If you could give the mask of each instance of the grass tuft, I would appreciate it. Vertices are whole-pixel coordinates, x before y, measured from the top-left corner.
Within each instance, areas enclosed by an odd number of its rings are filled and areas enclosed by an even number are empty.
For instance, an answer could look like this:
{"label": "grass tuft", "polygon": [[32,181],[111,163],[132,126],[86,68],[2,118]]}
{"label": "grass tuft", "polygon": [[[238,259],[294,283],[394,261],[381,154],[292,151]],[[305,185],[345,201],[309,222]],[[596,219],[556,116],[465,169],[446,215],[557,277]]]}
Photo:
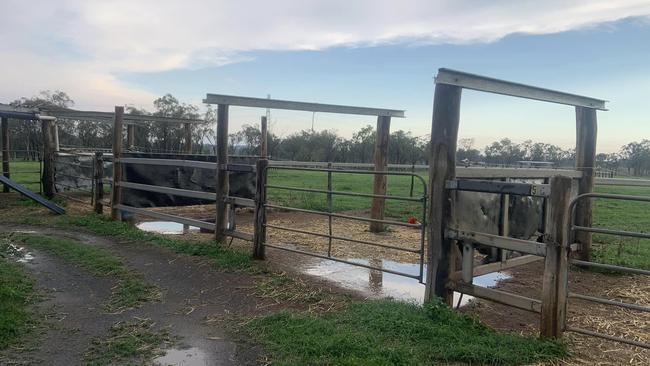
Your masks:
{"label": "grass tuft", "polygon": [[88,366],[97,366],[121,364],[147,364],[147,362],[163,353],[162,349],[170,347],[173,341],[167,329],[159,330],[154,330],[154,323],[147,319],[138,319],[128,322],[120,322],[112,326],[107,337],[93,339],[89,349],[84,356],[85,362]]}
{"label": "grass tuft", "polygon": [[166,248],[178,253],[199,256],[203,256],[211,258],[218,267],[226,269],[241,269],[250,266],[251,261],[249,254],[243,251],[224,247],[213,243],[204,243],[193,241],[167,237],[142,231],[131,225],[123,222],[113,221],[103,216],[92,214],[82,216],[78,215],[67,215],[59,218],[56,222],[56,226],[67,228],[77,228],[81,227],[93,233],[103,236],[116,237],[122,239],[144,243]]}
{"label": "grass tuft", "polygon": [[247,328],[251,335],[265,344],[277,365],[319,364],[324,365],[426,365],[442,362],[462,362],[472,364],[505,365],[519,365],[560,358],[567,354],[566,344],[556,341],[498,332],[484,325],[474,318],[457,313],[440,302],[435,302],[421,306],[389,300],[371,300],[351,303],[342,310],[319,315],[284,311],[276,314],[256,319],[247,324]]}
{"label": "grass tuft", "polygon": [[34,294],[33,282],[26,274],[21,266],[14,263],[10,263],[7,259],[0,257],[0,349],[3,349],[16,342],[27,331],[30,318],[30,314],[27,308]]}

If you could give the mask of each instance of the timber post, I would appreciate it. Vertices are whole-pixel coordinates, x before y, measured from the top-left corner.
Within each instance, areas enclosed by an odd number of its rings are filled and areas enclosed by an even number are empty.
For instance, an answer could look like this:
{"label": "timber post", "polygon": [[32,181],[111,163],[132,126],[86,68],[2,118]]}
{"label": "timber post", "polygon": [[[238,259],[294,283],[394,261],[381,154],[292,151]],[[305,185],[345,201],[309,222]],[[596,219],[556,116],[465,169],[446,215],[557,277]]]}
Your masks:
{"label": "timber post", "polygon": [[103,160],[103,152],[95,152],[94,164],[93,189],[93,209],[96,214],[103,214],[103,203],[102,203],[104,194],[103,177],[104,177]]}
{"label": "timber post", "polygon": [[547,226],[545,237],[546,253],[542,287],[542,304],[540,326],[540,336],[545,337],[561,337],[563,331],[566,312],[567,295],[568,258],[570,249],[567,230],[569,213],[568,208],[571,197],[571,178],[563,176],[553,176],[550,181],[551,193],[549,201]]}
{"label": "timber post", "polygon": [[432,122],[429,165],[428,221],[427,234],[427,266],[425,296],[424,301],[431,301],[437,296],[442,298],[447,304],[452,305],[453,299],[453,292],[446,285],[450,275],[456,269],[457,251],[454,240],[445,238],[445,230],[453,224],[455,197],[453,192],[445,188],[446,181],[455,179],[456,150],[460,115],[460,107],[462,88],[452,85],[438,83],[435,87],[435,91]]}
{"label": "timber post", "polygon": [[260,150],[260,156],[264,158],[268,158],[268,132],[267,117],[262,115],[261,120],[261,124],[260,129],[261,133]]}
{"label": "timber post", "polygon": [[111,219],[121,221],[122,219],[122,215],[120,210],[115,207],[121,203],[122,195],[120,181],[121,183],[123,171],[120,160],[123,148],[123,130],[124,108],[123,106],[115,106],[113,132],[113,141],[112,145],[113,161],[113,183],[111,195]]}
{"label": "timber post", "polygon": [[183,151],[186,154],[191,154],[192,152],[192,125],[189,123],[183,123],[183,134],[184,138]]}
{"label": "timber post", "polygon": [[135,125],[132,123],[127,125],[127,149],[130,150],[135,150]]}
{"label": "timber post", "polygon": [[264,206],[266,202],[266,183],[268,160],[264,159],[259,159],[256,164],[256,186],[255,207],[254,220],[253,251],[253,259],[265,260],[265,249],[264,245],[266,238],[266,209]]}
{"label": "timber post", "polygon": [[[584,107],[576,107],[576,155],[575,160],[576,170],[582,171],[582,176],[579,180],[578,187],[578,194],[591,193],[594,187],[594,168],[596,151],[597,129],[597,122],[596,109]],[[589,199],[578,201],[575,211],[575,224],[579,226],[591,227],[593,219],[593,202]],[[579,231],[575,233],[575,242],[579,243],[578,250],[578,255],[581,260],[590,261],[591,254],[592,232]]]}
{"label": "timber post", "polygon": [[228,159],[228,115],[229,105],[223,104],[219,104],[217,108],[217,129],[216,133],[217,155],[216,188],[216,209],[215,232],[215,240],[220,243],[225,237],[225,233],[227,226],[227,211],[226,198],[229,192],[229,174],[227,169]]}
{"label": "timber post", "polygon": [[54,158],[55,148],[53,121],[48,119],[43,119],[41,122],[43,141],[43,166],[42,179],[44,196],[49,199],[53,198],[55,193],[55,177]]}
{"label": "timber post", "polygon": [[[391,116],[378,116],[377,123],[376,139],[374,153],[374,170],[377,172],[383,172],[387,171],[388,165],[388,154],[390,131],[390,126]],[[372,199],[371,218],[377,220],[383,220],[385,211],[385,198],[375,197]],[[386,195],[387,183],[387,174],[374,174],[373,195]],[[380,222],[370,222],[370,232],[384,232],[384,224]]]}
{"label": "timber post", "polygon": [[[1,129],[2,153],[2,173],[5,177],[10,178],[10,149],[9,142],[10,144],[9,131],[8,118],[2,117],[0,121],[1,125]],[[8,185],[3,185],[3,192],[6,193],[10,191]]]}

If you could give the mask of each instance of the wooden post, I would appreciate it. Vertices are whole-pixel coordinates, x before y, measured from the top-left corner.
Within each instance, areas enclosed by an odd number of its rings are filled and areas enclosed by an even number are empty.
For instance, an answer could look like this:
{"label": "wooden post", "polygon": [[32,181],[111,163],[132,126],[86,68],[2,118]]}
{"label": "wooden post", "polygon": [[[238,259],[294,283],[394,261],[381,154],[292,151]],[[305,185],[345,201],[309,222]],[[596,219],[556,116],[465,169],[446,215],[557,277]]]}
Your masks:
{"label": "wooden post", "polygon": [[571,178],[562,176],[551,177],[551,195],[549,200],[547,228],[545,236],[546,249],[545,265],[542,288],[542,305],[540,331],[541,337],[561,337],[563,330],[563,324],[566,311],[568,263],[569,248],[567,235],[568,215],[568,206],[570,201],[571,183]]}
{"label": "wooden post", "polygon": [[451,306],[453,301],[453,292],[445,287],[450,275],[455,269],[456,252],[453,247],[456,241],[445,238],[445,230],[453,224],[455,199],[453,193],[445,188],[446,181],[455,179],[456,150],[460,113],[460,107],[462,88],[445,84],[436,84],[433,111],[431,135],[429,166],[429,197],[427,237],[428,242],[427,259],[427,268],[425,294],[425,301],[431,301],[435,296],[442,297],[447,304]]}
{"label": "wooden post", "polygon": [[[391,116],[378,116],[377,123],[377,129],[374,156],[374,171],[386,171],[388,164],[388,154]],[[376,197],[372,199],[371,215],[371,219],[384,220],[385,204],[385,199]],[[386,195],[387,181],[387,175],[383,174],[374,174],[374,180],[373,193],[376,195]],[[375,233],[384,231],[384,224],[379,222],[370,222],[370,231]]]}
{"label": "wooden post", "polygon": [[[1,125],[1,129],[2,153],[2,173],[5,177],[10,178],[10,151],[9,140],[10,142],[9,133],[8,118],[3,117],[0,121]],[[8,185],[3,185],[3,192],[7,193],[10,191]]]}
{"label": "wooden post", "polygon": [[54,150],[55,152],[59,152],[60,151],[59,134],[58,123],[56,122],[51,123],[51,125],[53,131],[54,141]]}
{"label": "wooden post", "polygon": [[217,111],[217,133],[216,131],[217,157],[216,188],[216,209],[215,232],[215,240],[220,243],[225,237],[225,232],[227,225],[227,206],[225,200],[229,192],[229,174],[227,170],[228,158],[228,113],[229,105],[219,104]]}
{"label": "wooden post", "polygon": [[127,149],[130,150],[135,150],[135,125],[131,123],[127,125]]}
{"label": "wooden post", "polygon": [[104,192],[103,179],[104,175],[103,162],[103,152],[95,152],[94,167],[94,174],[93,178],[94,182],[93,193],[93,200],[94,212],[97,214],[103,214],[103,205],[102,201],[104,196]]}
{"label": "wooden post", "polygon": [[260,155],[264,158],[268,158],[268,134],[267,117],[262,115],[261,120],[261,134],[260,151]]}
{"label": "wooden post", "polygon": [[[582,176],[579,180],[578,187],[578,194],[582,194],[592,192],[594,187],[594,168],[596,151],[597,129],[597,123],[596,110],[591,108],[581,107],[576,107],[576,155],[575,159],[576,169],[582,172]],[[575,211],[575,224],[580,226],[591,227],[593,218],[592,211],[593,207],[591,199],[583,199],[577,203]],[[581,260],[589,261],[591,256],[591,251],[592,233],[581,231],[575,233],[575,242],[579,243],[578,255]]]}
{"label": "wooden post", "polygon": [[266,229],[265,225],[266,221],[266,210],[264,206],[266,202],[266,184],[268,160],[262,159],[257,161],[256,166],[256,195],[254,219],[253,259],[265,260],[265,249],[264,245],[266,238]]}
{"label": "wooden post", "polygon": [[121,221],[122,219],[121,211],[116,208],[115,206],[121,203],[121,188],[120,183],[122,179],[122,165],[119,160],[121,156],[123,148],[123,128],[124,106],[115,106],[113,132],[113,141],[112,145],[113,161],[113,183],[111,195],[111,219]]}
{"label": "wooden post", "polygon": [[192,127],[190,123],[184,123],[183,125],[184,143],[183,148],[183,152],[187,154],[191,154],[192,152]]}
{"label": "wooden post", "polygon": [[53,121],[51,120],[42,120],[41,123],[43,139],[43,171],[42,175],[43,191],[44,196],[49,199],[53,198],[55,193],[55,187],[54,176],[55,172],[54,165],[54,161],[55,143],[53,133],[54,132],[52,127]]}

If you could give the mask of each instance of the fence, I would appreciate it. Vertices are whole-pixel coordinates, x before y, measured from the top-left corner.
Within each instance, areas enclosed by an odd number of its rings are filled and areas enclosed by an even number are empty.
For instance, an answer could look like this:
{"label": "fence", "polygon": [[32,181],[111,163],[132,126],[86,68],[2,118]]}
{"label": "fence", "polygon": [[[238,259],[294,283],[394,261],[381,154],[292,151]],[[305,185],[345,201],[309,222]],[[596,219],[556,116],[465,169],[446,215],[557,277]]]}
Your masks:
{"label": "fence", "polygon": [[[318,168],[275,166],[268,166],[267,160],[262,160],[257,163],[258,174],[255,222],[256,229],[254,240],[254,247],[255,258],[264,259],[265,247],[273,248],[309,256],[327,259],[348,264],[416,279],[422,283],[423,277],[425,242],[425,230],[427,199],[426,181],[418,174],[382,171],[332,169],[332,164],[327,168]],[[363,264],[332,256],[332,240],[380,247],[392,250],[413,253],[419,255],[419,274],[415,276],[411,274]],[[415,202],[421,205],[422,223],[411,223],[382,219],[374,219],[369,217],[356,215],[335,213],[333,209],[333,196],[362,197],[387,201],[392,200],[406,202]],[[420,233],[418,248],[413,249],[337,235],[333,233],[333,218],[396,226],[408,227],[418,229]],[[353,174],[412,177],[422,184],[422,195],[418,197],[389,195],[385,193],[381,195],[359,192],[333,190],[333,174],[340,175],[348,175]],[[324,216],[328,218],[327,233],[318,232],[277,225],[268,223],[266,212],[269,209],[298,212],[313,215]],[[328,239],[327,254],[322,254],[296,249],[274,243],[267,243],[266,231],[270,228],[324,238]],[[268,170],[276,170],[327,173],[327,189],[318,189],[268,184]],[[326,195],[327,211],[312,210],[271,203],[268,198],[268,189],[285,190]]]}
{"label": "fence", "polygon": [[[595,233],[647,239],[650,239],[650,233],[625,231],[605,228],[592,227],[588,227],[575,224],[574,214],[575,208],[579,201],[594,198],[643,202],[650,203],[650,197],[614,194],[596,193],[586,193],[578,196],[573,199],[568,207],[567,211],[571,220],[566,236],[569,237],[576,232]],[[568,291],[568,299],[577,299],[599,304],[619,307],[631,310],[645,312],[650,312],[650,307],[646,306],[577,293]],[[568,261],[574,265],[585,267],[592,267],[616,272],[643,275],[650,275],[650,271],[641,269],[574,259]],[[594,331],[572,326],[566,323],[565,318],[566,330],[582,334],[601,338],[644,348],[650,349],[650,344],[636,340],[622,338]],[[568,281],[568,277],[563,281]]]}

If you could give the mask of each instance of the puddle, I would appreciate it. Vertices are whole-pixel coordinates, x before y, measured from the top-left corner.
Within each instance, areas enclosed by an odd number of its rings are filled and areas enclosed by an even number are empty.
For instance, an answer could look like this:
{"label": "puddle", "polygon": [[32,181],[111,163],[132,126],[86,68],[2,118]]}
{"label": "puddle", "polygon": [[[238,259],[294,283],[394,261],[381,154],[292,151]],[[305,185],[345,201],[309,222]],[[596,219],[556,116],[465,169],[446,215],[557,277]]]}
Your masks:
{"label": "puddle", "polygon": [[[184,224],[168,221],[152,221],[150,222],[144,222],[136,225],[139,229],[148,232],[152,232],[162,234],[167,234],[174,235],[183,234],[184,230]],[[189,231],[198,231],[199,227],[189,226]]]}
{"label": "puddle", "polygon": [[[414,279],[397,275],[327,260],[323,260],[313,265],[307,266],[303,269],[304,273],[332,281],[348,289],[360,290],[368,296],[377,298],[388,297],[411,302],[423,303],[424,298],[425,286]],[[414,275],[419,275],[419,265],[385,260],[348,259],[349,261]],[[498,281],[511,277],[503,272],[497,272],[473,278],[474,284],[484,287],[491,287],[496,285]],[[463,306],[474,298],[464,294],[459,305]],[[458,304],[460,293],[454,293],[454,305]],[[423,272],[426,273],[426,264]]]}
{"label": "puddle", "polygon": [[192,348],[180,349],[173,349],[167,350],[165,355],[157,358],[153,360],[154,365],[163,366],[175,365],[201,366],[209,364],[209,358],[206,352],[196,347],[190,347]]}

